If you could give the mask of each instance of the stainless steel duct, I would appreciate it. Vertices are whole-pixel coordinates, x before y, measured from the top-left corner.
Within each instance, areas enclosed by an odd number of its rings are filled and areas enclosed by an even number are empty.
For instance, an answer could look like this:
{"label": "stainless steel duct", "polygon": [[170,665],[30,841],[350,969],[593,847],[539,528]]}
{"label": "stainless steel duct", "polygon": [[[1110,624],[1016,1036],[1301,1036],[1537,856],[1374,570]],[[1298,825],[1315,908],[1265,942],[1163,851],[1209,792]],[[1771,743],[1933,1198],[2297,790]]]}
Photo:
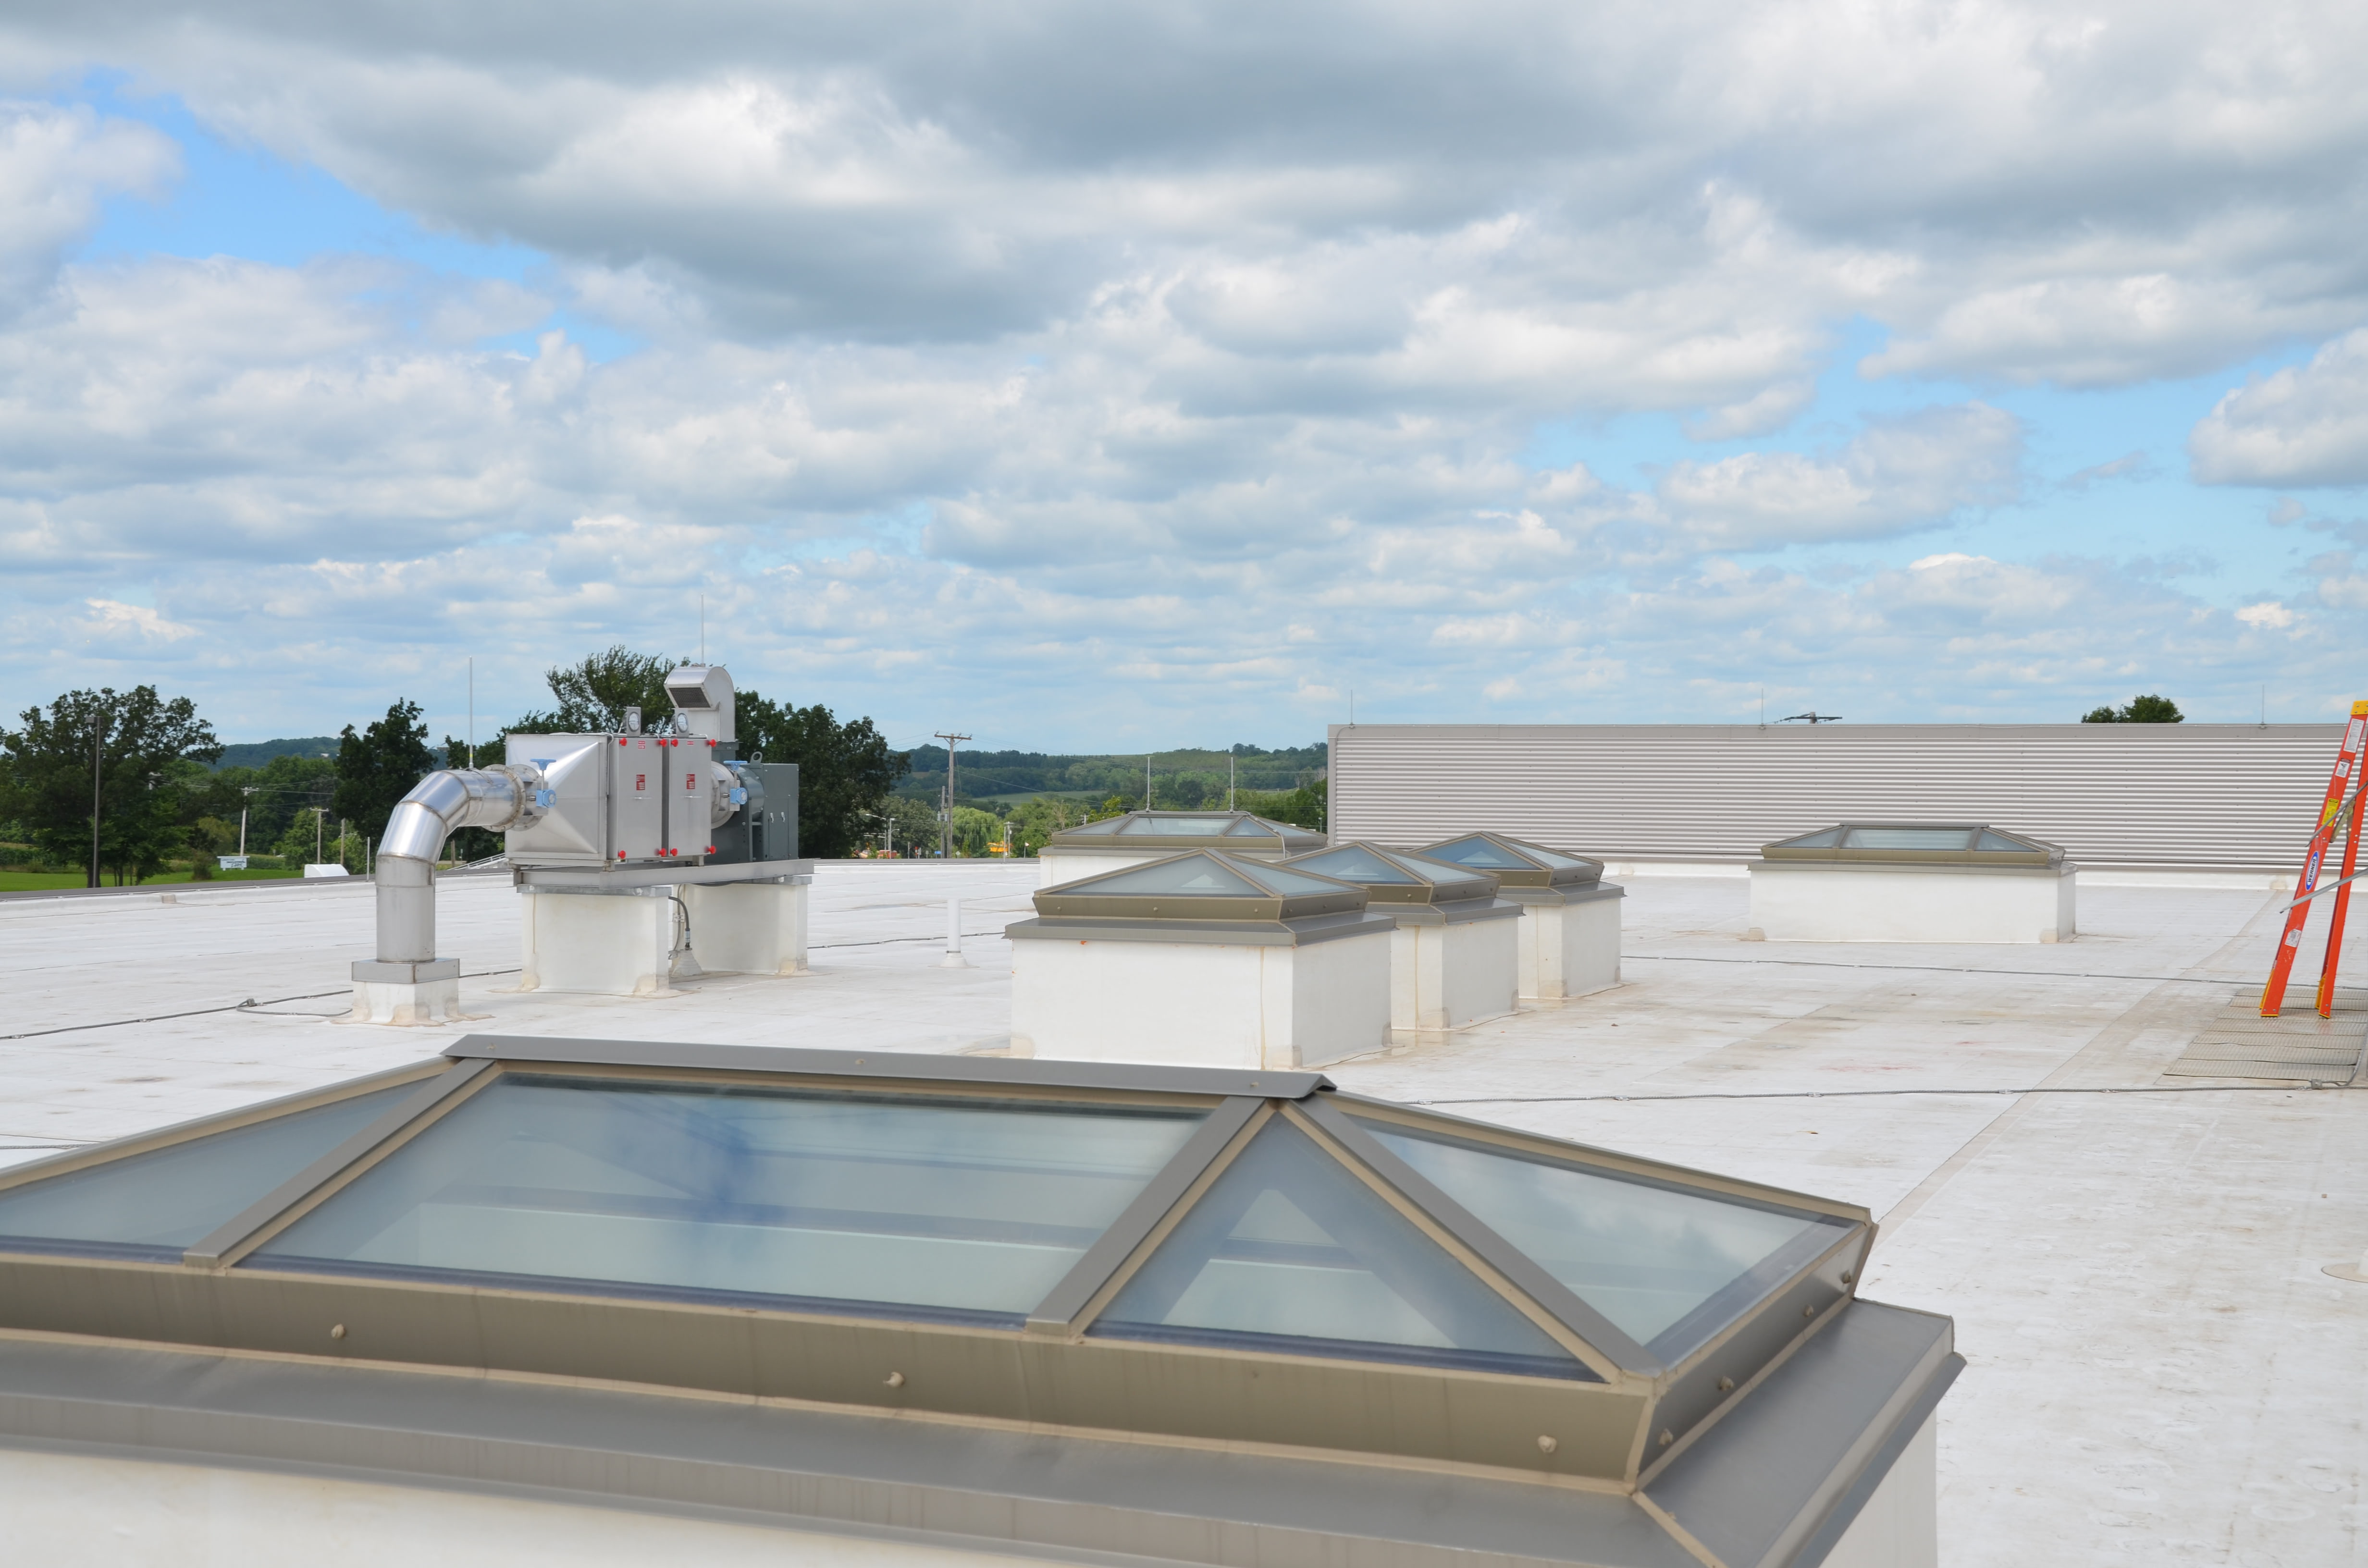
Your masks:
{"label": "stainless steel duct", "polygon": [[398,803],[388,822],[376,863],[377,960],[383,963],[431,963],[436,958],[434,867],[450,833],[465,827],[507,830],[530,826],[542,817],[550,801],[541,772],[529,765],[512,764],[490,768],[440,771],[428,775]]}

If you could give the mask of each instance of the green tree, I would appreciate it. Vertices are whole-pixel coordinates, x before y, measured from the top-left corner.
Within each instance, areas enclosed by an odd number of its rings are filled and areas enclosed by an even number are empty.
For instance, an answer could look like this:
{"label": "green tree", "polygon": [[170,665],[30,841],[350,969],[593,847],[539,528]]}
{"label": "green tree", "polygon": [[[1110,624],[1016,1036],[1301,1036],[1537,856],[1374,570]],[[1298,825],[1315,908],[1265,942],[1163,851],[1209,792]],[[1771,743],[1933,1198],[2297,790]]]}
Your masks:
{"label": "green tree", "polygon": [[893,848],[902,857],[934,856],[939,851],[939,836],[935,809],[928,802],[903,796],[893,796],[883,801],[866,829],[865,843],[877,846],[887,824],[878,819],[892,818],[894,828]]}
{"label": "green tree", "polygon": [[2118,710],[2109,706],[2100,707],[2084,715],[2082,722],[2089,723],[2178,723],[2183,722],[2183,715],[2173,700],[2158,695],[2144,695],[2136,698]]}
{"label": "green tree", "polygon": [[18,729],[0,735],[6,766],[0,776],[0,809],[52,863],[90,865],[96,787],[98,864],[114,871],[118,885],[153,874],[186,845],[205,764],[220,757],[222,745],[188,698],[165,699],[145,684],[123,694],[108,688],[64,693],[49,707],[24,710]]}
{"label": "green tree", "polygon": [[802,857],[843,858],[851,856],[878,835],[877,818],[910,764],[905,755],[892,751],[869,717],[840,722],[822,704],[803,708],[775,704],[750,688],[735,696],[737,747],[741,756],[773,763],[795,763],[799,767],[799,839]]}
{"label": "green tree", "polygon": [[330,806],[336,819],[348,823],[366,841],[381,837],[393,807],[436,766],[418,704],[398,699],[383,717],[358,733],[350,723],[342,730]]}
{"label": "green tree", "polygon": [[984,858],[989,853],[988,846],[1001,838],[1002,820],[990,812],[972,806],[956,806],[951,810],[951,836],[952,854],[962,858]]}
{"label": "green tree", "polygon": [[1327,780],[1318,778],[1292,791],[1265,792],[1239,791],[1237,798],[1240,808],[1267,818],[1318,832],[1326,831],[1327,805]]}
{"label": "green tree", "polygon": [[1015,806],[1010,816],[1015,824],[1015,855],[1035,857],[1053,834],[1092,819],[1093,810],[1082,801],[1041,796]]}
{"label": "green tree", "polygon": [[509,731],[534,733],[611,733],[623,730],[626,708],[640,708],[644,727],[655,728],[674,711],[664,685],[667,673],[690,660],[637,653],[619,644],[571,665],[551,667],[546,676],[557,706],[552,711],[529,713],[509,727]]}
{"label": "green tree", "polygon": [[241,809],[247,812],[249,851],[267,854],[301,813],[310,832],[310,807],[330,805],[336,782],[336,764],[329,757],[284,755],[270,758],[262,767],[225,768],[214,774],[207,788],[201,812],[220,818],[235,829]]}

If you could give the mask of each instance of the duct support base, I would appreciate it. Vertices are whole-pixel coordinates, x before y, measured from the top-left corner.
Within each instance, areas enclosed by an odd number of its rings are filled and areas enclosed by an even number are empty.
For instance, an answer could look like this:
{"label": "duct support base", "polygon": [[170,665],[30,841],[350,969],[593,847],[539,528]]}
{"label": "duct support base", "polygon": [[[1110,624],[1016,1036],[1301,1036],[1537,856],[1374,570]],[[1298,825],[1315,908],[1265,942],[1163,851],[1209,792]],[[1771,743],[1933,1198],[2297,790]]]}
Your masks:
{"label": "duct support base", "polygon": [[731,973],[780,977],[808,973],[807,950],[810,886],[804,882],[763,881],[681,886],[678,892],[690,921],[689,949],[697,965],[684,973]]}
{"label": "duct support base", "polygon": [[353,964],[353,1006],[344,1022],[396,1027],[427,1027],[468,1020],[472,1017],[461,1011],[459,995],[460,965],[456,959],[420,963],[393,963],[366,960]]}
{"label": "duct support base", "polygon": [[657,887],[610,893],[545,892],[521,889],[521,974],[518,992],[552,991],[644,997],[671,996],[677,916],[670,888]]}
{"label": "duct support base", "polygon": [[541,990],[661,999],[679,994],[673,982],[722,973],[786,976],[805,973],[809,888],[805,882],[765,881],[663,885],[581,892],[522,889],[520,992]]}

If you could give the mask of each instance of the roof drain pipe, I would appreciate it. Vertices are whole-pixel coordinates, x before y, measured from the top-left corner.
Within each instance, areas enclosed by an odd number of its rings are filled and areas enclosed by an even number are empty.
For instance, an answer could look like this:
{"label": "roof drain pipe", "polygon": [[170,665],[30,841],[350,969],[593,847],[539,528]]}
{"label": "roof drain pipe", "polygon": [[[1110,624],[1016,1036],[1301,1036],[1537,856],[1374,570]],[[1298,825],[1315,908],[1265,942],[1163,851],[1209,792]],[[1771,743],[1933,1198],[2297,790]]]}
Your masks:
{"label": "roof drain pipe", "polygon": [[448,977],[393,973],[381,966],[427,966],[437,962],[434,868],[450,834],[464,827],[516,831],[541,821],[552,799],[540,771],[530,766],[510,765],[492,768],[440,771],[428,775],[393,809],[379,849],[376,881],[376,963],[369,975],[357,964],[356,981],[416,982]]}

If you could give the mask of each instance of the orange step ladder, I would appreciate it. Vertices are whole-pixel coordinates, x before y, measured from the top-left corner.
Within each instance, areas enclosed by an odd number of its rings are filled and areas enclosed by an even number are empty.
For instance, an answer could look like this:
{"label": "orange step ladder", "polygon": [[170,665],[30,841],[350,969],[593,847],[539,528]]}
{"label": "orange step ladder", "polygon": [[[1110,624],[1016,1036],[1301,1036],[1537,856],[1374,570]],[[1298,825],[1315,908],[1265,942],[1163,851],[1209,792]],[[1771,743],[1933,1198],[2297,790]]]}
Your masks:
{"label": "orange step ladder", "polygon": [[2352,792],[2364,743],[2368,743],[2368,701],[2355,701],[2304,866],[2260,1004],[2260,1017],[2279,1017],[2311,904],[2318,894],[2318,879],[2337,828],[2345,827],[2346,847],[2341,879],[2330,889],[2335,897],[2330,931],[2317,994],[2317,1010],[2322,1017],[2331,1016],[2337,965],[2361,837],[2361,795]]}

